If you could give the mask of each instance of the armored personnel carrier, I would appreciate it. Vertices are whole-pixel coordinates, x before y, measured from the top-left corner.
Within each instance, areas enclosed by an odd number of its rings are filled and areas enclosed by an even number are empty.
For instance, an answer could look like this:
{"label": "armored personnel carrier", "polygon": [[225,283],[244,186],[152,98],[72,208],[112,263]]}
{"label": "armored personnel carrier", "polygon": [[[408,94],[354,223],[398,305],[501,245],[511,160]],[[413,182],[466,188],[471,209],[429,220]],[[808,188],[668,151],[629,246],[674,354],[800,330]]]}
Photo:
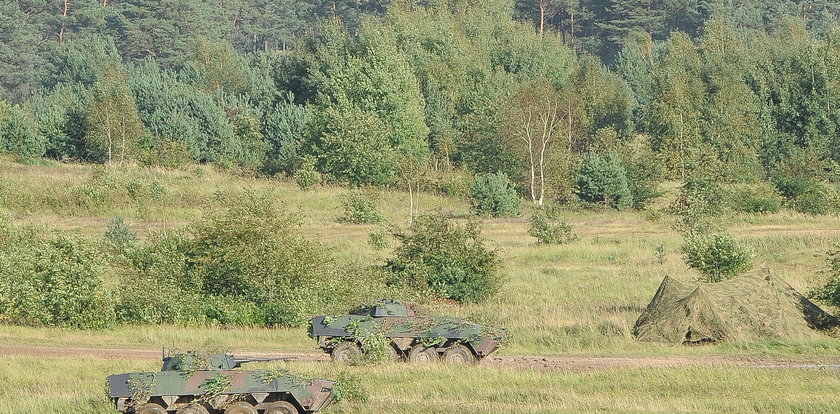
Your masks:
{"label": "armored personnel carrier", "polygon": [[437,317],[419,316],[412,305],[394,301],[382,300],[370,306],[364,306],[354,310],[347,315],[329,316],[317,316],[312,319],[310,335],[317,340],[320,348],[331,355],[334,361],[354,363],[362,357],[365,347],[362,346],[366,338],[372,335],[381,335],[390,340],[387,351],[393,359],[400,359],[418,363],[442,360],[451,363],[474,363],[498,349],[505,333],[502,329],[485,327],[459,318],[443,316]]}
{"label": "armored personnel carrier", "polygon": [[107,378],[109,393],[117,411],[124,413],[145,414],[206,414],[213,413],[236,414],[296,414],[317,412],[331,403],[334,398],[333,390],[334,382],[322,379],[308,380],[281,370],[234,370],[246,362],[268,361],[273,359],[240,359],[228,354],[203,355],[196,352],[187,352],[164,357],[161,371],[115,374]]}

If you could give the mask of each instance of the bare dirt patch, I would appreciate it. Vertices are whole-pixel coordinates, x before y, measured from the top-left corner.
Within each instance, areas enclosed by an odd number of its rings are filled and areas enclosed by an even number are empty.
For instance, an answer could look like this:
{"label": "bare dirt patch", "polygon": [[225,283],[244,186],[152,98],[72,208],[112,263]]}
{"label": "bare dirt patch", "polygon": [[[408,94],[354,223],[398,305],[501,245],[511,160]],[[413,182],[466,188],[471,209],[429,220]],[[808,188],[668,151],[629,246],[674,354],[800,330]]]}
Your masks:
{"label": "bare dirt patch", "polygon": [[[717,356],[622,356],[618,357],[600,356],[571,355],[554,357],[532,356],[491,356],[481,361],[481,365],[508,369],[546,371],[563,371],[584,373],[615,369],[670,368],[693,366],[706,366],[717,367],[726,366],[768,369],[826,369],[840,371],[840,358],[819,361]],[[161,359],[161,350],[146,349],[30,346],[26,345],[0,345],[0,355],[40,356],[47,357],[86,357],[91,358],[157,360]],[[233,354],[246,358],[294,358],[299,361],[327,362],[331,358],[326,354],[314,352],[272,353],[243,350],[232,350]]]}

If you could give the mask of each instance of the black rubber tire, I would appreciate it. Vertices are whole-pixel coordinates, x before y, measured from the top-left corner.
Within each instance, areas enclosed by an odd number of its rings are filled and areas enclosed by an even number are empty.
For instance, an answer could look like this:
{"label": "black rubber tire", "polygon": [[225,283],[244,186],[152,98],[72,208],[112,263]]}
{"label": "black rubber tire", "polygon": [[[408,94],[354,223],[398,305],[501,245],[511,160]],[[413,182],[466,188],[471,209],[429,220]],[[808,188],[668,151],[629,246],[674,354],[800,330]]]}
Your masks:
{"label": "black rubber tire", "polygon": [[203,406],[194,404],[177,410],[175,414],[209,414],[209,411]]}
{"label": "black rubber tire", "polygon": [[336,345],[331,352],[332,359],[335,361],[350,364],[355,364],[361,361],[362,356],[362,352],[359,346],[355,342],[345,341]]}
{"label": "black rubber tire", "polygon": [[141,406],[133,412],[136,414],[167,414],[167,412],[161,405],[153,403],[146,403]]}
{"label": "black rubber tire", "polygon": [[421,344],[418,344],[411,348],[409,352],[408,360],[413,363],[421,364],[432,363],[439,361],[439,355],[435,348],[427,347]]}
{"label": "black rubber tire", "polygon": [[292,404],[288,402],[284,401],[278,401],[276,402],[268,403],[266,408],[263,414],[299,414],[298,409]]}
{"label": "black rubber tire", "polygon": [[476,358],[472,351],[464,345],[458,344],[447,349],[444,353],[442,358],[444,362],[448,363],[463,364],[473,364],[476,362]]}
{"label": "black rubber tire", "polygon": [[225,409],[224,414],[259,414],[255,407],[251,404],[245,401],[238,401],[228,405]]}

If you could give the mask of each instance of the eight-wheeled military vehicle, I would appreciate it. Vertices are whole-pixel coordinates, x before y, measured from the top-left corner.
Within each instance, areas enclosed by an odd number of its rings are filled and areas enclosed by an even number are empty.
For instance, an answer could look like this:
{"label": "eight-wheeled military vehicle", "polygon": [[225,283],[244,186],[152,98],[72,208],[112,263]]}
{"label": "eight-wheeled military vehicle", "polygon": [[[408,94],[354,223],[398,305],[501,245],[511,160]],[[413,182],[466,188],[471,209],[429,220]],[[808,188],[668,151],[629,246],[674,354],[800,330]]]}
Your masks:
{"label": "eight-wheeled military vehicle", "polygon": [[161,371],[116,374],[108,377],[109,394],[117,410],[124,413],[145,414],[208,414],[212,412],[228,414],[290,414],[311,413],[321,410],[332,402],[334,381],[322,379],[308,380],[281,370],[234,370],[246,362],[267,361],[272,359],[238,359],[228,354],[203,355],[196,352],[186,352],[164,357]]}
{"label": "eight-wheeled military vehicle", "polygon": [[458,318],[445,316],[433,317],[418,315],[413,306],[394,301],[383,300],[371,305],[358,308],[346,315],[332,316],[317,316],[312,319],[310,335],[317,340],[320,348],[332,355],[333,360],[352,363],[358,361],[363,354],[365,339],[373,335],[382,335],[390,341],[387,351],[393,359],[404,359],[413,362],[426,362],[442,360],[453,363],[473,363],[495,351],[500,346],[504,333],[503,329],[486,327]]}

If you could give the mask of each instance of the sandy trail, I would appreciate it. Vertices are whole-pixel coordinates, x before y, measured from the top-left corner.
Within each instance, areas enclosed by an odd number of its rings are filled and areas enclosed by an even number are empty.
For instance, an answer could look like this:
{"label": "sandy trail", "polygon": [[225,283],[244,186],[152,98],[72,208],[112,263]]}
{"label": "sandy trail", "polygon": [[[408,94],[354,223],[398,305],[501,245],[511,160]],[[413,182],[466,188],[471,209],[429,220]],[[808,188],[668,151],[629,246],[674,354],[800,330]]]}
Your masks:
{"label": "sandy trail", "polygon": [[[840,370],[840,358],[821,359],[817,361],[805,360],[791,360],[779,358],[757,358],[733,356],[591,356],[579,355],[546,357],[542,356],[506,355],[492,355],[481,361],[481,365],[520,370],[561,371],[586,373],[614,369],[641,368],[667,368],[693,366],[728,366],[767,369],[819,369]],[[28,345],[0,345],[0,355],[63,357],[86,357],[110,359],[126,359],[157,360],[161,359],[161,350],[149,349],[32,346]],[[316,361],[325,362],[330,360],[328,355],[316,352],[288,352],[276,353],[233,349],[232,353],[239,357],[248,358],[294,358],[300,361]]]}

